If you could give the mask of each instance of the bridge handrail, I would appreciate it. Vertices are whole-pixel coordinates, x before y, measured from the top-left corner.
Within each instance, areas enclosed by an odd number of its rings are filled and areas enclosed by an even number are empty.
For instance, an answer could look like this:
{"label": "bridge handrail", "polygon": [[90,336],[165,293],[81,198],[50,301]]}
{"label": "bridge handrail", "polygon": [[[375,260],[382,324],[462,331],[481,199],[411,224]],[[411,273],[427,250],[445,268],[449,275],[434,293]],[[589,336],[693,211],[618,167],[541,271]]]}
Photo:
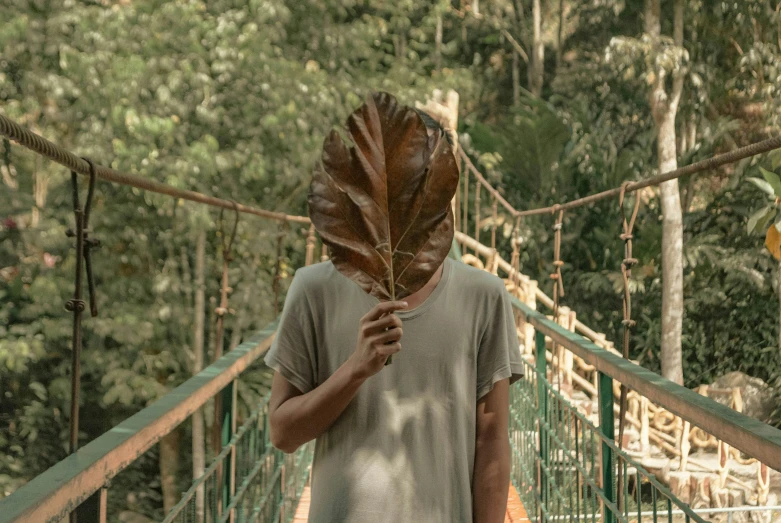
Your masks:
{"label": "bridge handrail", "polygon": [[10,496],[0,500],[0,519],[5,522],[41,522],[58,521],[63,518],[154,445],[229,384],[267,351],[271,344],[279,319],[275,319],[268,326],[203,370],[158,400],[59,462],[21,487]]}
{"label": "bridge handrail", "polygon": [[[0,500],[0,513],[5,521],[56,521],[63,517],[103,486],[198,409],[265,353],[271,344],[277,324],[276,320],[251,338],[150,406],[129,418],[35,478],[7,498]],[[621,382],[653,402],[688,421],[776,470],[781,470],[781,431],[745,415],[664,378],[598,346],[587,338],[565,329],[511,295],[512,303],[526,322],[606,375]]]}
{"label": "bridge handrail", "polygon": [[513,305],[528,323],[560,345],[578,356],[601,372],[669,411],[765,464],[771,468],[781,472],[781,430],[775,428],[712,400],[600,347],[588,339],[557,324],[538,311],[532,309],[511,295]]}
{"label": "bridge handrail", "polygon": [[[487,258],[492,255],[492,249],[478,242],[463,232],[456,231],[454,237],[455,241],[463,244]],[[582,322],[576,319],[574,325],[575,331],[579,332],[592,341],[596,342],[599,338],[600,334],[595,331]],[[542,289],[535,285],[533,289],[535,299],[540,303],[549,309],[553,309],[553,299],[546,294]],[[499,267],[506,273],[508,278],[515,278],[516,272],[512,265],[500,256],[497,256],[496,261]],[[518,271],[517,276],[522,283],[527,284],[531,281],[530,277]]]}

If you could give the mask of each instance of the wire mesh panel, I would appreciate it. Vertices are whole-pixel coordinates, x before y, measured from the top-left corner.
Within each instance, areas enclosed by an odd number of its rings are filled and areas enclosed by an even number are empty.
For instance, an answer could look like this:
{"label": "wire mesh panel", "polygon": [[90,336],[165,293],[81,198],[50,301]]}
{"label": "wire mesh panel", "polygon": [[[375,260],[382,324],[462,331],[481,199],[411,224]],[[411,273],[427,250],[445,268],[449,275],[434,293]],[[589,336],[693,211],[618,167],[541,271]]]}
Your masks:
{"label": "wire mesh panel", "polygon": [[604,379],[604,389],[609,393],[609,415],[605,415],[598,426],[580,412],[548,382],[544,360],[535,365],[525,361],[526,378],[512,387],[511,398],[510,435],[513,459],[512,481],[533,521],[650,522],[706,521],[686,504],[677,498],[649,472],[616,445],[613,440],[615,427],[612,412],[612,379]]}
{"label": "wire mesh panel", "polygon": [[220,523],[230,521],[240,522],[289,523],[292,519],[304,486],[309,476],[309,470],[313,454],[313,443],[306,444],[293,454],[286,455],[272,446],[269,439],[268,420],[268,395],[257,409],[245,420],[201,477],[196,479],[180,501],[165,518],[164,523]]}

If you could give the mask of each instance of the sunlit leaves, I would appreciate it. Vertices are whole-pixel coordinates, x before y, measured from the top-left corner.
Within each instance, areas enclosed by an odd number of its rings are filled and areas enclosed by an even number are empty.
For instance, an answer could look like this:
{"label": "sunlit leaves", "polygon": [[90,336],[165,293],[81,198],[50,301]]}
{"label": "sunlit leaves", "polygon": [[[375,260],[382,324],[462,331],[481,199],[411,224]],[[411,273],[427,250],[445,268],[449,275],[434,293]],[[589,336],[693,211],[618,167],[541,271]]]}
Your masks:
{"label": "sunlit leaves", "polygon": [[772,185],[765,180],[760,179],[755,177],[747,177],[746,180],[755,185],[764,192],[769,195],[774,195],[775,191]]}
{"label": "sunlit leaves", "polygon": [[[758,166],[764,180],[752,176],[746,179],[758,187],[767,194],[772,203],[756,211],[749,217],[747,225],[748,233],[761,233],[765,231],[765,246],[775,259],[781,261],[781,220],[777,219],[778,202],[781,197],[781,179],[779,175],[762,167]],[[772,220],[776,222],[768,226]]]}
{"label": "sunlit leaves", "polygon": [[767,224],[776,214],[776,209],[772,206],[769,205],[757,211],[749,217],[747,227],[749,235],[750,234],[757,231],[764,231]]}
{"label": "sunlit leaves", "polygon": [[777,174],[773,172],[767,170],[760,166],[758,168],[769,185],[772,187],[773,193],[776,197],[781,197],[781,180]]}

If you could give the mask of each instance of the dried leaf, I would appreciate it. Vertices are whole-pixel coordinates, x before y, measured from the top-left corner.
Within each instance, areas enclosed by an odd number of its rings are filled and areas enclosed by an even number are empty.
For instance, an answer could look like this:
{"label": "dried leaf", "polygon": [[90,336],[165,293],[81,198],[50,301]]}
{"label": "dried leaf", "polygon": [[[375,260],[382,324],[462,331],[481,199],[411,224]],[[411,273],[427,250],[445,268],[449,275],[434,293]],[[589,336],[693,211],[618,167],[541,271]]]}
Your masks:
{"label": "dried leaf", "polygon": [[768,229],[766,236],[765,243],[766,248],[767,248],[776,260],[781,261],[781,235],[776,228],[775,225],[771,225]]}
{"label": "dried leaf", "polygon": [[454,154],[443,132],[429,132],[419,114],[412,108],[398,104],[394,97],[386,93],[375,93],[347,119],[347,134],[354,145],[348,148],[335,130],[325,140],[322,157],[315,169],[308,196],[309,214],[318,233],[330,248],[332,261],[337,269],[379,300],[401,299],[415,292],[425,285],[447,256],[454,236],[451,202],[458,185],[459,171]]}

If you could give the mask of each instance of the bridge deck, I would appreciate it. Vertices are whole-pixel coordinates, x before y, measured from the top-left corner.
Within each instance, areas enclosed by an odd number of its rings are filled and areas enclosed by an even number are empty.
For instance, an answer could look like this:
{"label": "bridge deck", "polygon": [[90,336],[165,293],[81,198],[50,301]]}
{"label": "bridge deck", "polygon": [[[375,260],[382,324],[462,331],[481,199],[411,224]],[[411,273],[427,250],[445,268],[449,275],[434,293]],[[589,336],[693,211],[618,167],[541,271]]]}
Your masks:
{"label": "bridge deck", "polygon": [[[506,512],[505,523],[520,523],[530,521],[516,490],[513,485],[509,486],[508,504]],[[296,511],[293,523],[307,523],[310,500],[310,489],[308,484],[303,492]]]}

